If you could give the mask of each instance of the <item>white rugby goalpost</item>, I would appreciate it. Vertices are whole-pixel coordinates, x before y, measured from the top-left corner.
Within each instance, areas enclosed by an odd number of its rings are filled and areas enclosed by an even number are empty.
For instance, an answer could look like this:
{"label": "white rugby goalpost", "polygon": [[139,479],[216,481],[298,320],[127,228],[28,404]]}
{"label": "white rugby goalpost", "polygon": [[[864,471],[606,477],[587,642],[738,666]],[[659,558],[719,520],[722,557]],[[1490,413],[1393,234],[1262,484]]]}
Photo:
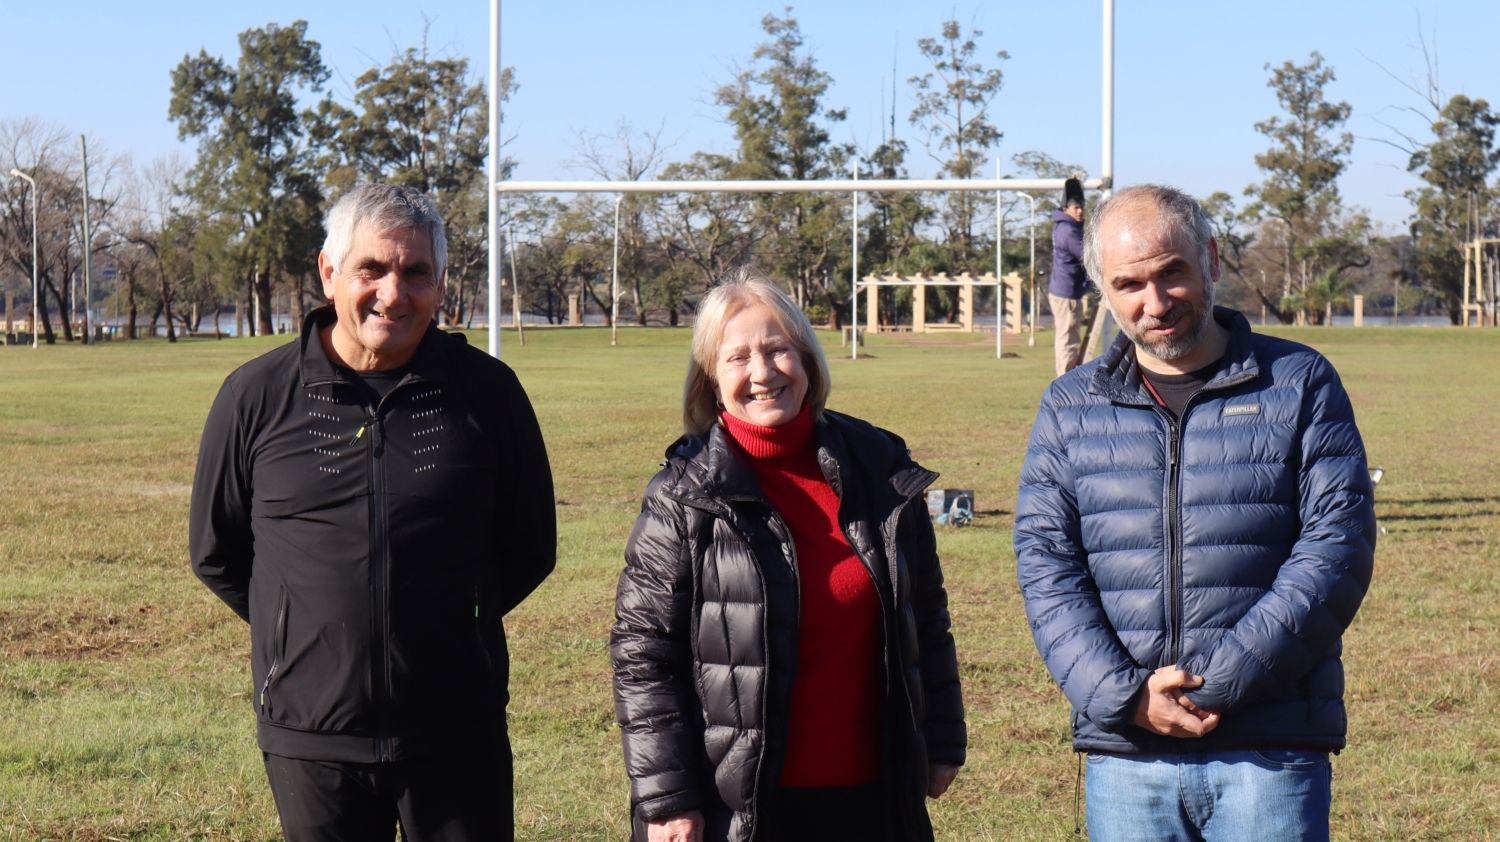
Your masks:
{"label": "white rugby goalpost", "polygon": [[[853,195],[852,244],[853,254],[851,296],[855,341],[850,342],[852,357],[857,358],[858,293],[861,283],[858,273],[858,193],[863,192],[995,192],[997,201],[996,284],[996,357],[1002,357],[1003,296],[999,281],[1003,222],[998,206],[1000,192],[1062,191],[1065,179],[1011,179],[998,177],[960,181],[935,179],[881,179],[692,181],[503,181],[499,179],[501,113],[500,108],[500,0],[490,0],[489,167],[488,224],[489,228],[488,295],[488,353],[500,358],[500,293],[501,261],[497,226],[499,195],[505,193],[794,193],[803,192],[848,193]],[[1084,181],[1084,188],[1109,192],[1113,186],[1114,82],[1114,0],[1102,0],[1102,99],[1101,164],[1099,177]],[[612,285],[612,301],[618,303],[618,277]]]}

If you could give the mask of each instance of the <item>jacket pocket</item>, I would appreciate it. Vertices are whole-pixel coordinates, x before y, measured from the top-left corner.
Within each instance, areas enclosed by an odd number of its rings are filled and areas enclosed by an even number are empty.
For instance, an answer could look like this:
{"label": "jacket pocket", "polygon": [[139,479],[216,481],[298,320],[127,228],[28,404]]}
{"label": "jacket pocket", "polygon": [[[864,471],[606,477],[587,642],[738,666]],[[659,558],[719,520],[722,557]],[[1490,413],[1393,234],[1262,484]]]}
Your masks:
{"label": "jacket pocket", "polygon": [[269,716],[272,709],[270,690],[285,658],[287,617],[289,609],[289,596],[286,588],[283,584],[279,589],[278,605],[272,642],[272,658],[258,695],[258,709],[262,716]]}
{"label": "jacket pocket", "polygon": [[481,657],[486,678],[493,676],[495,669],[495,660],[486,632],[487,612],[484,610],[481,587],[476,584],[473,591],[473,620],[474,638]]}

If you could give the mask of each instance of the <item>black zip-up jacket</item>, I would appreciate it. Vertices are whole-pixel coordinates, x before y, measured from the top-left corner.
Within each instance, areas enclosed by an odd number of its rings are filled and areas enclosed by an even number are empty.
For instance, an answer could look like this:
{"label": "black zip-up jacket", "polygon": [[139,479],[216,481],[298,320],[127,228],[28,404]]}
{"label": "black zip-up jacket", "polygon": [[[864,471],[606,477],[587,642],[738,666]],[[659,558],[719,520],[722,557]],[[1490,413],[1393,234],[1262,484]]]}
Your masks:
{"label": "black zip-up jacket", "polygon": [[[779,785],[798,647],[799,588],[790,531],[760,491],[751,469],[736,456],[718,425],[706,436],[686,436],[671,447],[664,467],[650,482],[626,551],[626,565],[619,581],[611,643],[615,701],[631,788],[634,839],[646,839],[646,823],[697,809],[704,813],[708,842],[779,839],[765,789]],[[843,532],[875,582],[881,597],[886,679],[883,785],[890,838],[904,842],[933,838],[924,803],[929,761],[961,766],[965,758],[966,734],[958,671],[941,571],[922,492],[938,476],[911,461],[902,439],[862,421],[828,410],[815,429],[817,458],[824,476],[839,496]]]}
{"label": "black zip-up jacket", "polygon": [[331,306],[309,313],[300,338],[243,365],[226,379],[205,422],[192,499],[189,543],[194,573],[251,626],[253,696],[261,750],[289,757],[349,762],[395,761],[459,744],[479,731],[500,732],[507,700],[508,659],[501,618],[539,585],[555,565],[555,513],[550,471],[536,418],[518,379],[506,365],[430,326],[401,381],[377,405],[354,373],[330,362],[318,333],[335,318]]}

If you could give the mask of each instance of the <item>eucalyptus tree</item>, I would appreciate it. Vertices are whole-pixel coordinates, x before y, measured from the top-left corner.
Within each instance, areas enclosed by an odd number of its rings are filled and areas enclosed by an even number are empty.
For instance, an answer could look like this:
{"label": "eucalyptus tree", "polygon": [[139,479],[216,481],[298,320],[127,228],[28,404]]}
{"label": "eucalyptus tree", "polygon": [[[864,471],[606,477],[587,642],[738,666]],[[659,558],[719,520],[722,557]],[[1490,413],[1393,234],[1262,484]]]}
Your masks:
{"label": "eucalyptus tree", "polygon": [[1272,146],[1254,158],[1265,179],[1244,189],[1253,202],[1245,209],[1247,220],[1260,225],[1260,235],[1280,244],[1279,289],[1272,288],[1248,274],[1243,277],[1265,306],[1282,321],[1291,321],[1300,310],[1316,323],[1324,311],[1310,302],[1307,288],[1315,282],[1327,287],[1340,287],[1344,271],[1368,265],[1371,227],[1363,213],[1344,208],[1337,183],[1347,166],[1354,136],[1343,129],[1353,111],[1349,103],[1329,101],[1325,88],[1337,78],[1334,71],[1315,50],[1304,65],[1287,61],[1272,69],[1268,83],[1284,113],[1254,124],[1257,131],[1271,140]]}
{"label": "eucalyptus tree", "polygon": [[249,280],[248,296],[259,302],[259,321],[250,330],[267,333],[273,330],[272,289],[277,280],[287,285],[298,310],[309,263],[316,255],[315,243],[321,242],[320,217],[323,199],[308,132],[315,115],[298,107],[298,98],[320,92],[330,73],[322,62],[319,42],[307,38],[307,22],[299,20],[285,27],[274,23],[239,33],[240,54],[234,65],[200,50],[197,56],[185,56],[172,72],[172,94],[168,115],[177,125],[180,139],[198,138],[198,156],[186,189],[209,215],[236,221],[241,232],[234,252],[242,263],[238,275]]}
{"label": "eucalyptus tree", "polygon": [[[991,114],[991,108],[1003,85],[1003,72],[998,66],[986,66],[978,44],[984,32],[972,26],[967,32],[957,20],[944,21],[939,36],[918,39],[918,48],[932,69],[909,79],[917,101],[908,121],[922,132],[928,153],[939,165],[940,178],[971,179],[982,176],[990,155],[1003,137]],[[953,265],[961,271],[980,272],[975,226],[981,211],[981,198],[975,193],[954,191],[947,196],[942,217]],[[1004,50],[994,53],[995,60],[1002,62],[1010,57]]]}
{"label": "eucalyptus tree", "polygon": [[1405,193],[1413,206],[1411,225],[1414,265],[1419,276],[1427,279],[1443,300],[1454,323],[1460,323],[1465,243],[1478,236],[1500,236],[1500,217],[1486,212],[1500,196],[1500,186],[1488,181],[1500,165],[1500,147],[1496,143],[1496,131],[1500,118],[1485,99],[1456,94],[1443,104],[1429,124],[1433,139],[1411,152],[1407,169],[1422,179],[1422,185]]}
{"label": "eucalyptus tree", "polygon": [[[716,103],[725,108],[738,144],[731,177],[745,179],[818,180],[843,176],[853,150],[831,141],[827,125],[846,119],[844,110],[826,108],[824,98],[833,79],[819,68],[804,39],[798,23],[787,6],[781,18],[769,13],[761,20],[762,29],[769,38],[754,50],[751,65],[715,92]],[[763,263],[792,284],[794,297],[806,307],[816,291],[836,322],[850,288],[839,270],[849,232],[843,204],[827,193],[786,193],[764,196],[756,205],[757,238],[766,249],[759,255]]]}
{"label": "eucalyptus tree", "polygon": [[[488,234],[487,214],[488,96],[483,80],[472,74],[467,58],[436,56],[428,49],[425,32],[421,44],[395,53],[384,66],[372,67],[355,79],[352,103],[345,105],[326,99],[319,103],[313,138],[323,147],[322,161],[330,194],[340,194],[360,181],[376,180],[413,187],[429,195],[443,212],[449,243],[449,259],[442,315],[448,323],[462,324],[480,295],[479,287],[487,278]],[[535,204],[523,199],[502,202],[496,230],[511,229],[520,210]],[[516,88],[513,68],[503,68],[500,88],[503,103]],[[499,168],[502,179],[509,177],[515,162],[504,157]]]}

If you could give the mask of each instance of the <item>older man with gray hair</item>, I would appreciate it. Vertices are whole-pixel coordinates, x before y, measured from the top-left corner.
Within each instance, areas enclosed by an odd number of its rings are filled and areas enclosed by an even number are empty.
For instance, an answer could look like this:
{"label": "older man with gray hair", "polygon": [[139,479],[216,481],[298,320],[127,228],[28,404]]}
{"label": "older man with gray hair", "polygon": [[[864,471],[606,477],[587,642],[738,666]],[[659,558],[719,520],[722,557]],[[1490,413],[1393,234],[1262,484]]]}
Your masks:
{"label": "older man with gray hair", "polygon": [[1087,753],[1086,809],[1091,840],[1327,839],[1331,798],[1330,753],[1344,748],[1347,728],[1340,643],[1370,583],[1376,534],[1365,454],[1348,396],[1329,361],[1303,345],[1254,333],[1241,313],[1212,306],[1220,263],[1209,223],[1197,201],[1173,188],[1147,186],[1125,189],[1098,207],[1085,236],[1085,261],[1122,333],[1103,356],[1053,381],[1042,400],[1021,474],[1015,528],[1018,576],[1036,645],[1072,708],[1074,750]]}
{"label": "older man with gray hair", "polygon": [[435,327],[447,257],[443,221],[430,199],[410,188],[374,184],[357,187],[334,204],[318,266],[329,305],[308,314],[299,338],[245,364],[227,378],[209,412],[200,449],[190,515],[190,550],[195,574],[250,626],[252,694],[259,744],[287,840],[392,840],[399,827],[407,840],[493,840],[513,837],[511,759],[505,720],[508,662],[502,617],[535,589],[555,564],[555,518],[550,470],[538,424],[526,394],[510,368]]}

